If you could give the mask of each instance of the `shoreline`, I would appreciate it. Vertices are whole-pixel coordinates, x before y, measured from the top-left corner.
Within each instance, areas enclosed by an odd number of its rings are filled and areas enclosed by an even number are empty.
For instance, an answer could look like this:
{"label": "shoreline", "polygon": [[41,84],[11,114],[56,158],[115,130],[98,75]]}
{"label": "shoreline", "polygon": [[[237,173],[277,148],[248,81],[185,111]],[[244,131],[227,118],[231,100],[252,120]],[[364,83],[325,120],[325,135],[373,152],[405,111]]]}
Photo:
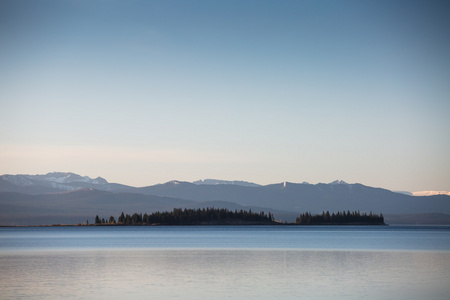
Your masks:
{"label": "shoreline", "polygon": [[[5,228],[10,227],[17,228],[24,227],[22,228],[37,227],[170,227],[178,227],[182,226],[186,227],[205,226],[296,226],[303,227],[320,226],[318,227],[327,226],[389,226],[393,224],[357,224],[353,223],[343,224],[309,224],[307,225],[291,223],[275,223],[273,224],[182,224],[178,225],[168,224],[111,224],[91,224],[87,225],[81,224],[56,224],[34,225],[0,225],[0,228]],[[439,226],[432,224],[428,226]],[[405,225],[403,224],[397,224],[400,225]]]}

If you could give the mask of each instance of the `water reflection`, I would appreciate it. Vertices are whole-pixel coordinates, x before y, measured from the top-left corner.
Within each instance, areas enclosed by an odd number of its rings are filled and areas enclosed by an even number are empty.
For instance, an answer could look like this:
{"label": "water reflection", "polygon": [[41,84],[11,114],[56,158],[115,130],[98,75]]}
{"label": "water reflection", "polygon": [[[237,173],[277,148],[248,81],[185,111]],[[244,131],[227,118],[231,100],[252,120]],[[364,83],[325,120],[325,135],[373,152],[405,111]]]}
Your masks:
{"label": "water reflection", "polygon": [[0,288],[3,300],[21,298],[44,299],[66,298],[71,299],[114,299],[126,297],[141,297],[159,299],[370,299],[446,299],[450,293],[450,252],[323,251],[271,250],[151,250],[79,251],[67,251],[11,254],[0,256]]}

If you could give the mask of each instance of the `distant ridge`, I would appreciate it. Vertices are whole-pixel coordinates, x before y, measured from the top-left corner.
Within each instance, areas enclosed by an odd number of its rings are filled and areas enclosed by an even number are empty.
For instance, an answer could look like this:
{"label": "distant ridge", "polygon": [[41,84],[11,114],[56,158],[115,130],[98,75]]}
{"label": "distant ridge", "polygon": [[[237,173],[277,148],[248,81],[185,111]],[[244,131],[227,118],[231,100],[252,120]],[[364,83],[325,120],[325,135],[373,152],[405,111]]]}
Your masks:
{"label": "distant ridge", "polygon": [[204,179],[206,180],[202,180],[194,181],[193,184],[200,185],[221,185],[219,184],[228,185],[235,185],[251,187],[258,187],[262,185],[260,185],[255,183],[244,181],[229,181],[225,180],[209,179]]}
{"label": "distant ridge", "polygon": [[81,176],[77,174],[69,172],[51,172],[44,175],[27,175],[23,174],[17,175],[3,175],[0,177],[7,181],[20,186],[27,186],[32,185],[37,183],[35,182],[51,182],[55,183],[64,184],[76,182],[81,182],[95,184],[107,184],[108,182],[104,179],[100,177],[93,179],[87,176]]}
{"label": "distant ridge", "polygon": [[408,195],[411,196],[428,196],[445,195],[450,196],[450,192],[448,191],[419,191],[415,192],[401,191],[395,191],[395,192]]}
{"label": "distant ridge", "polygon": [[416,192],[412,192],[412,195],[415,196],[428,196],[441,195],[445,195],[450,196],[450,192],[448,191],[420,191]]}
{"label": "distant ridge", "polygon": [[0,225],[30,225],[84,222],[97,213],[116,215],[122,212],[139,212],[148,213],[176,208],[204,208],[213,207],[234,210],[249,210],[268,213],[272,212],[276,219],[291,222],[301,213],[307,212],[315,214],[325,211],[353,211],[381,213],[386,216],[395,215],[394,221],[409,222],[411,218],[402,219],[399,215],[408,215],[430,214],[422,221],[433,225],[433,217],[441,224],[447,220],[434,214],[450,214],[450,196],[444,194],[427,196],[412,196],[380,188],[371,187],[360,184],[351,184],[338,180],[328,183],[313,184],[285,182],[266,185],[259,185],[251,182],[210,179],[188,182],[174,180],[166,183],[143,187],[135,187],[109,182],[101,177],[93,178],[69,172],[54,172],[43,175],[0,175]]}
{"label": "distant ridge", "polygon": [[346,185],[349,184],[342,180],[336,180],[332,182],[329,184],[336,185],[342,184]]}
{"label": "distant ridge", "polygon": [[0,191],[16,192],[30,194],[35,194],[54,193],[62,191],[74,191],[78,189],[84,189],[89,188],[106,191],[121,191],[133,189],[133,188],[125,185],[110,183],[102,177],[92,178],[88,176],[83,176],[70,172],[51,172],[44,175],[26,175],[28,174],[10,175],[6,174],[0,176]]}

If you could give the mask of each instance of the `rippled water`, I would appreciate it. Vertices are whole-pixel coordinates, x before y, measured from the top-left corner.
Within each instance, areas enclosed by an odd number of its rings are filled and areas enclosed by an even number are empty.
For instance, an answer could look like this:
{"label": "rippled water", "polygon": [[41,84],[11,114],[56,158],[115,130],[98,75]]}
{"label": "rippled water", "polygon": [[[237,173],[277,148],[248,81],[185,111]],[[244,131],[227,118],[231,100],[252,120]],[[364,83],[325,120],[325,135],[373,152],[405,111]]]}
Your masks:
{"label": "rippled water", "polygon": [[274,227],[154,227],[0,228],[0,283],[1,299],[122,299],[127,296],[149,299],[448,299],[450,294],[450,229],[446,227],[294,227],[290,226]]}

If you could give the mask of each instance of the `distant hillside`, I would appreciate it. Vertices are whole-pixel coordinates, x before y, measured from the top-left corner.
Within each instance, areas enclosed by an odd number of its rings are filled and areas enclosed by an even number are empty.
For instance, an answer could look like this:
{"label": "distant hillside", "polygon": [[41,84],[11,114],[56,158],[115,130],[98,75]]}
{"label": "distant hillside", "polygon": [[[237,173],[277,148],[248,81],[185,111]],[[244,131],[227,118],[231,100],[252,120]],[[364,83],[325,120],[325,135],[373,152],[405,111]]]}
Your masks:
{"label": "distant hillside", "polygon": [[290,183],[286,182],[262,186],[240,181],[205,181],[194,183],[176,181],[139,188],[108,182],[100,177],[94,179],[72,173],[55,172],[44,175],[0,175],[0,225],[15,225],[61,223],[81,223],[98,214],[115,216],[123,211],[127,213],[136,212],[148,213],[176,208],[203,208],[208,207],[225,208],[231,210],[247,210],[272,212],[276,220],[293,222],[299,213],[309,212],[315,214],[324,211],[354,211],[382,213],[386,216],[386,223],[393,224],[392,220],[403,222],[398,216],[389,220],[389,216],[411,214],[430,214],[427,223],[433,223],[434,214],[450,214],[450,196],[444,195],[426,196],[412,196],[394,192],[384,189],[365,186],[361,184],[348,184],[342,181],[337,181],[327,184]]}
{"label": "distant hillside", "polygon": [[450,225],[450,214],[436,213],[425,213],[421,214],[403,214],[393,215],[389,214],[385,216],[385,222],[388,224],[395,224],[402,225],[400,224],[409,225]]}
{"label": "distant hillside", "polygon": [[57,193],[63,191],[73,191],[79,189],[84,189],[89,188],[106,191],[125,192],[133,191],[135,188],[130,186],[113,183],[109,183],[104,179],[100,177],[93,179],[87,176],[82,176],[69,172],[52,172],[44,175],[4,175],[0,176],[0,192],[15,192],[29,194]]}
{"label": "distant hillside", "polygon": [[0,217],[0,225],[26,225],[83,223],[88,219],[92,221],[92,216],[99,214],[107,216],[120,214],[122,211],[145,212],[150,212],[170,210],[176,207],[184,207],[192,205],[192,201],[172,198],[130,193],[115,193],[90,189],[84,189],[75,191],[41,195],[29,195],[16,193],[0,192],[0,206],[1,210]]}
{"label": "distant hillside", "polygon": [[251,209],[257,212],[263,211],[268,214],[270,212],[276,212],[291,219],[295,218],[296,215],[267,208],[254,206],[249,207],[230,202],[198,202],[170,197],[147,195],[135,193],[115,193],[90,189],[81,189],[79,190],[59,193],[38,195],[33,195],[10,192],[0,192],[0,225],[34,225],[57,224],[72,224],[83,223],[87,220],[92,223],[93,221],[92,217],[96,215],[108,216],[118,216],[121,212],[130,213],[135,212],[150,213],[161,211],[170,211],[174,208],[185,208],[198,209],[214,207],[219,208],[224,208],[232,210],[247,210]]}
{"label": "distant hillside", "polygon": [[313,213],[319,213],[325,210],[335,211],[348,210],[372,211],[395,214],[433,212],[450,213],[450,196],[415,197],[389,191],[385,189],[368,187],[360,184],[308,184],[284,183],[255,187],[249,187],[233,185],[197,185],[186,182],[170,182],[168,183],[138,189],[140,193],[181,198],[196,201],[221,201],[234,202],[241,205],[248,206],[256,205],[263,207],[271,207],[279,210],[300,212],[309,211]]}

